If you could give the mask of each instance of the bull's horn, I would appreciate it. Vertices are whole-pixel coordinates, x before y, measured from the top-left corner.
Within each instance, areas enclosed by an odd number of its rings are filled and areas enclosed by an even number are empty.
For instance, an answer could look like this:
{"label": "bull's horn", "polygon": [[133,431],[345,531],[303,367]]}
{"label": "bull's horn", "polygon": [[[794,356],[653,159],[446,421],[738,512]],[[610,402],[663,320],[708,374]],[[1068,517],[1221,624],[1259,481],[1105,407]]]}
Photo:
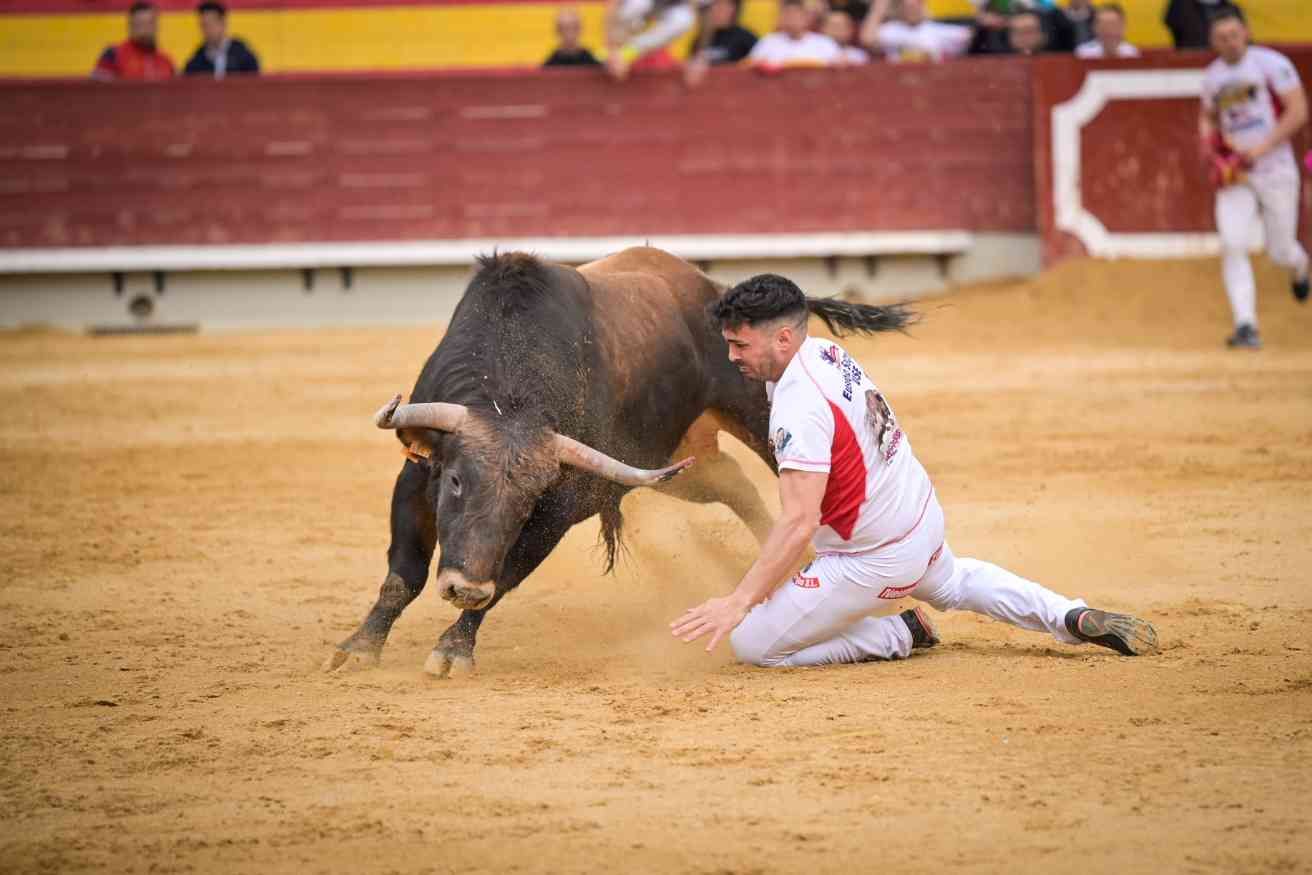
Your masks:
{"label": "bull's horn", "polygon": [[463,405],[440,402],[401,404],[401,395],[396,395],[389,403],[379,410],[375,417],[375,422],[378,427],[384,429],[398,429],[410,427],[419,427],[451,432],[458,432],[467,415],[467,408]]}
{"label": "bull's horn", "polygon": [[573,439],[557,434],[554,440],[560,462],[595,474],[600,477],[631,487],[653,486],[670,479],[694,463],[694,457],[689,457],[666,468],[655,470],[640,469],[630,466]]}

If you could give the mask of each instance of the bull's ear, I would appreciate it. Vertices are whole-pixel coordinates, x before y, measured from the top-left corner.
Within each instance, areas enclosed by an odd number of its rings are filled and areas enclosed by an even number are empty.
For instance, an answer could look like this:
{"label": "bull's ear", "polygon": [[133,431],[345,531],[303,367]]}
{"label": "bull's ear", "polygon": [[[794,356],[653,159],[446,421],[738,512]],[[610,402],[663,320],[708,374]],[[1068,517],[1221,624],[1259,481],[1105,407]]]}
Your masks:
{"label": "bull's ear", "polygon": [[431,463],[433,453],[432,432],[426,429],[418,428],[405,428],[394,431],[401,444],[403,454],[412,461],[422,464]]}

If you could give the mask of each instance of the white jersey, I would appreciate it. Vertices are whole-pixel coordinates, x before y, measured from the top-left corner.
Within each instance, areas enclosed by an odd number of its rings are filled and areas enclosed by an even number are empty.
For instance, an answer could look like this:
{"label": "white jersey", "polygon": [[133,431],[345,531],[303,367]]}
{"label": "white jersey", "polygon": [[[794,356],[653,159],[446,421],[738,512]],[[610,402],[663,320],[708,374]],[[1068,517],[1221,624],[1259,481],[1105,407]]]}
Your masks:
{"label": "white jersey", "polygon": [[[1270,136],[1284,110],[1280,96],[1300,87],[1301,83],[1296,69],[1287,57],[1273,50],[1251,45],[1237,64],[1231,65],[1219,58],[1206,68],[1202,91],[1203,106],[1207,111],[1216,113],[1221,131],[1233,149],[1242,150],[1254,147]],[[1251,174],[1298,172],[1291,143],[1287,140],[1256,163]]]}
{"label": "white jersey", "polygon": [[[1082,59],[1100,59],[1108,57],[1103,44],[1097,40],[1091,40],[1076,47],[1075,56]],[[1117,58],[1135,58],[1140,57],[1140,52],[1135,46],[1123,40],[1117,46],[1113,56]]]}
{"label": "white jersey", "polygon": [[896,543],[918,528],[933,495],[930,480],[914,454],[888,402],[858,364],[847,352],[830,340],[807,337],[776,384],[766,384],[771,401],[770,447],[780,468],[830,474],[821,508],[821,525],[812,541],[818,553],[864,553]]}
{"label": "white jersey", "polygon": [[890,60],[903,62],[920,61],[937,61],[964,54],[972,39],[972,30],[968,27],[946,24],[930,20],[924,20],[915,26],[899,21],[888,22],[880,26],[877,31],[879,46]]}
{"label": "white jersey", "polygon": [[781,32],[773,32],[758,40],[747,58],[751,63],[770,66],[811,65],[828,65],[840,62],[843,51],[834,40],[825,35],[808,32],[797,40]]}

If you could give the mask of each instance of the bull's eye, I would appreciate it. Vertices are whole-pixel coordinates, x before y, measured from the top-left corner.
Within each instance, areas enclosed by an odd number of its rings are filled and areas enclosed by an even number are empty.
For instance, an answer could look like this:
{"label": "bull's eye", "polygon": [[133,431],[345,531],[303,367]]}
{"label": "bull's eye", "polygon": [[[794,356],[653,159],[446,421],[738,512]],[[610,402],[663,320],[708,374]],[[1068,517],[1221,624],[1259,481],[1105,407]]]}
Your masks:
{"label": "bull's eye", "polygon": [[460,479],[456,474],[452,473],[449,478],[449,483],[453,496],[460,497],[462,489]]}

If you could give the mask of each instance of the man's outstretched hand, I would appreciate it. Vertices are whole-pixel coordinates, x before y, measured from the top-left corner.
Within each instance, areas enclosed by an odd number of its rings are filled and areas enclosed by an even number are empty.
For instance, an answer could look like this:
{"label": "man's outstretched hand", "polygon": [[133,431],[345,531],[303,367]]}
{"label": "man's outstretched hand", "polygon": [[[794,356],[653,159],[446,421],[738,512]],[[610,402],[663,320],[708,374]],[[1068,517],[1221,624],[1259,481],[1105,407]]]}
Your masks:
{"label": "man's outstretched hand", "polygon": [[731,633],[744,618],[748,611],[747,606],[732,595],[725,597],[713,598],[696,607],[688,609],[684,614],[670,624],[672,634],[687,644],[709,634],[711,637],[705,651],[711,652],[719,642]]}

